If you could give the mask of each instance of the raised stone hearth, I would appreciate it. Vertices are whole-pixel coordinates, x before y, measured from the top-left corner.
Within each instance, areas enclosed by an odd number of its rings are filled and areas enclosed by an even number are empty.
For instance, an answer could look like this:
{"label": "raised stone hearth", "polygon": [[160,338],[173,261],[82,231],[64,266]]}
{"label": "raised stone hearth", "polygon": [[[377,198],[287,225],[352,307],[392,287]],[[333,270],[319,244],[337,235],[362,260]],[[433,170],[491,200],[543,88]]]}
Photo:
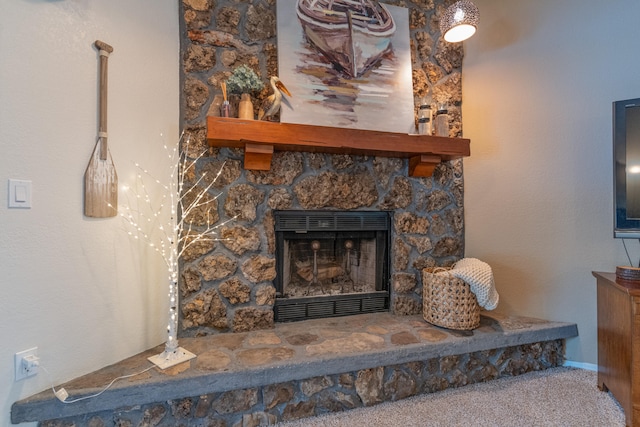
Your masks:
{"label": "raised stone hearth", "polygon": [[[43,427],[181,426],[252,427],[356,408],[465,385],[562,365],[564,360],[564,339],[577,336],[577,325],[487,313],[483,314],[480,327],[471,332],[457,332],[428,325],[420,316],[395,316],[388,313],[376,313],[345,317],[278,324],[273,330],[212,335],[206,337],[180,339],[181,346],[197,354],[196,359],[163,371],[154,368],[143,374],[117,382],[99,397],[72,404],[61,404],[50,389],[13,404],[12,422],[42,421]],[[142,371],[151,365],[146,358],[163,350],[158,347],[63,385],[70,394],[69,400],[101,391],[113,378]]]}

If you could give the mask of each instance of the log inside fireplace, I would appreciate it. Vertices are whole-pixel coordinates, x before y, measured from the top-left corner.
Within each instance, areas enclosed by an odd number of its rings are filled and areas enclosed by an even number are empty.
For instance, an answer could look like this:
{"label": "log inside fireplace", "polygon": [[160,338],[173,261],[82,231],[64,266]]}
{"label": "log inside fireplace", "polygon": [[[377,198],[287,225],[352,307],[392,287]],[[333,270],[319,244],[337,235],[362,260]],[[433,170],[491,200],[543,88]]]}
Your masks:
{"label": "log inside fireplace", "polygon": [[276,253],[276,300],[274,308],[276,322],[283,322],[317,318],[351,315],[389,310],[389,263],[390,213],[378,211],[275,211]]}

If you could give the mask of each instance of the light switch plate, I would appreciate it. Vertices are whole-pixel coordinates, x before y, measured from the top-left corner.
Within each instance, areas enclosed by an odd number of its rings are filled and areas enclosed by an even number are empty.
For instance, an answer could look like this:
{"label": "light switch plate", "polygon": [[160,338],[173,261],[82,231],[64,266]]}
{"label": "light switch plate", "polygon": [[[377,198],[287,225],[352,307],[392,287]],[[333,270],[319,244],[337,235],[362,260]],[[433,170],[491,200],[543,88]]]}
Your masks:
{"label": "light switch plate", "polygon": [[8,208],[31,208],[32,200],[31,201],[32,191],[32,182],[28,180],[9,179],[8,204]]}

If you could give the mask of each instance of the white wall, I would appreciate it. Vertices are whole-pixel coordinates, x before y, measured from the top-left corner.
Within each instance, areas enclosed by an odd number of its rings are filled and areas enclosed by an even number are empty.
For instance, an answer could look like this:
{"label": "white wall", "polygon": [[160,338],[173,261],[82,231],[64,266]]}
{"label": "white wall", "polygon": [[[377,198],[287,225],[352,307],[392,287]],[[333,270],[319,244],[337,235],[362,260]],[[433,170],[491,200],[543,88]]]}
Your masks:
{"label": "white wall", "polygon": [[[98,38],[115,47],[109,59],[109,143],[121,184],[134,183],[134,160],[161,173],[167,163],[162,144],[176,141],[179,124],[179,41],[177,1],[131,0],[3,0],[0,15],[0,236],[0,313],[0,425],[9,425],[10,407],[14,401],[120,360],[165,341],[167,298],[166,270],[155,253],[149,253],[127,237],[121,218],[90,219],[83,216],[83,175],[96,141],[98,101],[97,97],[98,55],[92,44]],[[50,378],[43,372],[32,378],[14,383],[14,353],[37,345],[41,362],[51,374]],[[8,178],[24,179],[33,181],[33,208],[28,210],[7,209]]]}
{"label": "white wall", "polygon": [[[568,342],[567,357],[572,361],[597,364],[596,287],[592,271],[615,271],[615,265],[628,265],[621,240],[612,238],[612,101],[640,97],[637,19],[640,14],[640,2],[629,0],[606,2],[595,0],[474,0],[481,12],[479,31],[465,45],[463,89],[464,136],[471,139],[471,157],[465,160],[466,255],[480,258],[492,265],[501,297],[500,310],[549,319],[578,323],[580,337]],[[640,254],[638,241],[629,241],[633,262],[637,264]]]}

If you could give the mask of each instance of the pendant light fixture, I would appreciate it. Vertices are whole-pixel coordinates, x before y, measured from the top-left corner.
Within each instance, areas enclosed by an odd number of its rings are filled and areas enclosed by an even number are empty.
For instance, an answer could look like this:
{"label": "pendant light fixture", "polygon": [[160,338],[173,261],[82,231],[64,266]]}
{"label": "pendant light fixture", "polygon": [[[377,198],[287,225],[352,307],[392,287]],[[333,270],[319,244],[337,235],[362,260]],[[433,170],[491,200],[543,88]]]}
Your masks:
{"label": "pendant light fixture", "polygon": [[460,0],[447,8],[440,19],[440,27],[441,33],[446,41],[451,43],[460,42],[469,38],[476,32],[479,18],[479,12],[477,7],[469,0]]}

